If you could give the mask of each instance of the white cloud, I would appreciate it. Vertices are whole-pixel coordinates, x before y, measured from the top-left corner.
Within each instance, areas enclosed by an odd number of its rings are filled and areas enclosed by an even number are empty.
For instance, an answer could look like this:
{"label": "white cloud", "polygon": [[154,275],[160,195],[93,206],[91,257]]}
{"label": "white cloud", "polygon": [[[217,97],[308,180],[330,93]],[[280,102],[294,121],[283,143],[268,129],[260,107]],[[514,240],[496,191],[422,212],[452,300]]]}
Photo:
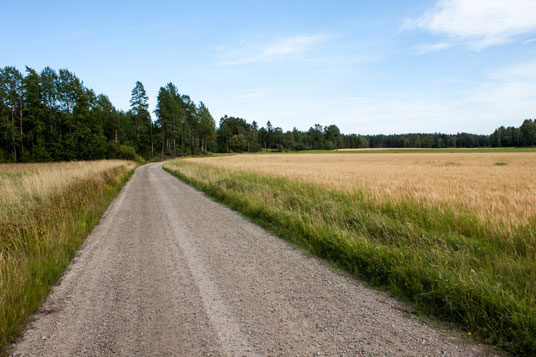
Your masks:
{"label": "white cloud", "polygon": [[310,50],[316,45],[329,39],[324,35],[307,35],[303,36],[297,36],[280,39],[267,44],[249,44],[245,41],[241,41],[239,48],[224,53],[220,56],[221,60],[218,64],[223,65],[233,65],[262,62],[279,59],[304,53]]}
{"label": "white cloud", "polygon": [[449,48],[453,46],[453,44],[452,43],[444,42],[437,42],[439,43],[425,44],[420,44],[416,45],[411,48],[415,53],[420,54],[424,54],[441,50]]}
{"label": "white cloud", "polygon": [[536,1],[532,0],[439,0],[434,7],[416,19],[406,20],[406,27],[426,30],[436,34],[445,35],[451,38],[461,40],[468,43],[474,50],[479,50],[489,46],[510,42],[517,36],[530,33],[536,31]]}

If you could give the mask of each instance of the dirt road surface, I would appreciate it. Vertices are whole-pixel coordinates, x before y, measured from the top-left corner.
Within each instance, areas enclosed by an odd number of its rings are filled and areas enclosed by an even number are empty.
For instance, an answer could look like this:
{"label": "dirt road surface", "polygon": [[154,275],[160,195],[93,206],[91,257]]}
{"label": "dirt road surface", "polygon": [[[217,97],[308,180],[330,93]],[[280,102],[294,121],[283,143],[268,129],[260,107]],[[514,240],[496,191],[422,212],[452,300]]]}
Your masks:
{"label": "dirt road surface", "polygon": [[162,170],[161,163],[140,167],[109,208],[100,223],[82,246],[78,256],[37,314],[35,320],[12,350],[15,356],[127,355],[216,356],[247,356],[262,355],[307,356],[316,355],[339,356],[368,355],[387,356],[391,355],[462,356],[485,354],[483,347],[462,343],[447,332],[438,332],[407,312],[403,305],[381,293],[369,289],[354,279],[331,269],[326,264],[291,247],[284,241],[267,233],[230,210],[221,206]]}

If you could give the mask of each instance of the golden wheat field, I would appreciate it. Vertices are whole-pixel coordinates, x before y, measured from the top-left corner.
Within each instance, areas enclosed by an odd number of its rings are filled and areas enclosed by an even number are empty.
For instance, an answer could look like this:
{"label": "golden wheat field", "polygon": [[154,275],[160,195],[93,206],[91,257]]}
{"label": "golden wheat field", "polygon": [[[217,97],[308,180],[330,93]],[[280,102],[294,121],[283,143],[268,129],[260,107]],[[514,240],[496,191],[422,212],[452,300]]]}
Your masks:
{"label": "golden wheat field", "polygon": [[8,214],[20,212],[23,209],[30,206],[35,203],[43,200],[51,195],[60,193],[72,183],[81,180],[98,178],[105,172],[114,168],[125,167],[129,169],[134,167],[136,163],[122,160],[103,160],[99,161],[46,163],[18,164],[0,164],[0,218],[4,218]]}
{"label": "golden wheat field", "polygon": [[203,158],[192,158],[186,160],[236,170],[244,170],[309,182],[332,188],[354,191],[359,190],[379,200],[415,200],[423,204],[433,206],[447,206],[475,212],[481,219],[493,218],[504,222],[525,224],[536,218],[536,153],[509,153],[423,153],[319,154],[293,154],[239,155]]}

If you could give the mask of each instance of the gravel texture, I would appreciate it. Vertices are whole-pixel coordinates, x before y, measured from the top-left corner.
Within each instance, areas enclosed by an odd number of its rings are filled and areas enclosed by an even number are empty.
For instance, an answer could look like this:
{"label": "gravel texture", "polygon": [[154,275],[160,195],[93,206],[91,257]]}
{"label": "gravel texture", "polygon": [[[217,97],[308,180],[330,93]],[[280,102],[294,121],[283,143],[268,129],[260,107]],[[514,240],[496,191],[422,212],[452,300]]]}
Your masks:
{"label": "gravel texture", "polygon": [[268,355],[301,356],[352,356],[356,355],[385,356],[454,356],[487,355],[491,351],[483,346],[463,342],[447,330],[435,330],[407,311],[404,305],[382,293],[371,290],[355,279],[335,271],[318,259],[310,257],[251,223],[165,172],[159,163],[140,167],[109,208],[100,223],[88,238],[58,286],[52,292],[12,351],[15,356],[125,355],[238,356]]}

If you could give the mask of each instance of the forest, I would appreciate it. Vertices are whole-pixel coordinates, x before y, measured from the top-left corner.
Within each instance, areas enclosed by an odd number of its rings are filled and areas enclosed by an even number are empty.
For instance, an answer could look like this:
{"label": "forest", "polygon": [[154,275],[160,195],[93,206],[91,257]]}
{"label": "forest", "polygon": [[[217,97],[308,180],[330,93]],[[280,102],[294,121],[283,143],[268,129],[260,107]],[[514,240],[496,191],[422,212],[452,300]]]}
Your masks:
{"label": "forest", "polygon": [[84,84],[75,74],[66,69],[54,70],[47,66],[40,73],[27,67],[24,75],[14,67],[5,67],[0,70],[0,162],[64,161],[112,158],[130,159],[155,158],[165,155],[191,154],[206,151],[209,144],[215,137],[215,123],[203,103],[196,104],[186,95],[179,94],[176,87],[171,83],[160,89],[156,113],[158,119],[153,122],[149,110],[148,97],[142,83],[137,81],[131,93],[130,108],[127,112],[115,108],[107,96],[103,94],[98,95]]}
{"label": "forest", "polygon": [[86,160],[110,158],[157,160],[165,157],[204,154],[212,152],[230,153],[236,152],[323,150],[332,150],[344,148],[461,148],[511,146],[536,146],[536,120],[525,119],[520,127],[499,127],[491,135],[424,133],[382,135],[343,134],[335,124],[324,126],[316,124],[305,131],[295,129],[286,132],[269,121],[262,127],[255,121],[248,123],[245,119],[226,115],[220,119],[218,127],[204,102],[195,103],[188,95],[179,93],[178,87],[171,82],[160,88],[154,113],[157,120],[152,120],[146,92],[142,83],[136,82],[131,93],[130,107],[129,111],[117,110],[105,94],[97,94],[73,73],[66,69],[55,70],[47,66],[40,72],[28,67],[23,74],[15,67],[7,66],[0,69],[0,162],[33,162]]}

